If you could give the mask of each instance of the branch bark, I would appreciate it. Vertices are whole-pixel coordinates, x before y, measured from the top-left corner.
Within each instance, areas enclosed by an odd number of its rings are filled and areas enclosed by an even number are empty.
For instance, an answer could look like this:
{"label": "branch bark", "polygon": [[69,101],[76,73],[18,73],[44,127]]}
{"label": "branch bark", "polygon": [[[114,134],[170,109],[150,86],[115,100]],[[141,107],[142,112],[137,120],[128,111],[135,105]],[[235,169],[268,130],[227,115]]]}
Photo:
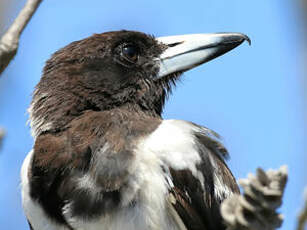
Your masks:
{"label": "branch bark", "polygon": [[281,214],[277,213],[276,209],[282,204],[282,198],[288,175],[286,166],[282,166],[279,170],[269,170],[265,172],[261,168],[257,169],[257,175],[249,174],[247,179],[238,180],[244,191],[243,195],[235,195],[225,200],[221,206],[221,213],[227,226],[227,230],[273,230],[281,226],[283,218]]}
{"label": "branch bark", "polygon": [[[302,79],[304,90],[303,88],[305,104],[304,110],[305,114],[305,125],[307,125],[307,103],[306,105],[307,99],[307,48],[307,0],[301,0],[300,3],[302,4],[298,4],[299,9],[302,11],[303,27],[303,40],[302,38],[303,45],[302,43],[303,50],[301,55],[302,55],[302,62],[303,74]],[[297,226],[296,230],[302,230],[307,229],[307,186],[305,189],[305,199],[303,208],[298,215]],[[306,130],[305,133],[305,139],[307,135],[307,134]],[[307,148],[306,144],[305,142],[305,145]],[[305,178],[306,180],[306,175]]]}
{"label": "branch bark", "polygon": [[1,128],[0,129],[0,150],[2,145],[2,144],[4,136],[5,136],[5,130]]}
{"label": "branch bark", "polygon": [[17,52],[20,36],[23,31],[25,27],[28,23],[32,16],[35,12],[42,0],[28,0],[23,8],[13,23],[7,31],[2,37],[0,41],[0,75],[8,65],[10,62],[14,57]]}
{"label": "branch bark", "polygon": [[297,230],[304,230],[306,225],[307,225],[307,186],[305,189],[305,202],[304,207],[301,211],[298,216]]}

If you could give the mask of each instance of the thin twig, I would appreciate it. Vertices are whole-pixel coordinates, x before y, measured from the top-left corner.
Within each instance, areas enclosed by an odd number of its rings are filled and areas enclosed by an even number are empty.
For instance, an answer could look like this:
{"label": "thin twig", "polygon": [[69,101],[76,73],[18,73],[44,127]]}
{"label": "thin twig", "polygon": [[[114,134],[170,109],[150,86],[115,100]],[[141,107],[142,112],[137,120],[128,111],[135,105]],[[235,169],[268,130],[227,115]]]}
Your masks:
{"label": "thin twig", "polygon": [[305,202],[304,207],[300,213],[299,213],[297,226],[296,230],[304,230],[306,225],[307,225],[307,186],[305,189]]}
{"label": "thin twig", "polygon": [[0,150],[2,145],[2,144],[5,134],[5,130],[2,128],[0,128]]}
{"label": "thin twig", "polygon": [[19,39],[22,32],[41,2],[43,0],[28,0],[23,8],[13,23],[7,31],[2,37],[0,41],[0,75],[8,65],[10,62],[14,57],[17,52],[18,47],[19,43]]}
{"label": "thin twig", "polygon": [[[303,61],[302,65],[303,69],[303,74],[302,79],[304,84],[305,90],[303,90],[305,98],[304,98],[307,103],[307,82],[306,78],[307,74],[307,53],[306,55],[307,49],[307,22],[307,0],[301,0],[302,5],[298,5],[302,11],[303,20],[303,26],[302,28],[304,33],[304,37],[302,40],[303,44],[303,48],[302,55]],[[304,193],[305,201],[303,209],[300,212],[298,216],[297,222],[297,226],[296,230],[302,230],[306,229],[307,225],[307,186]],[[307,107],[305,107],[305,122],[307,125],[307,118],[306,120],[307,111]]]}

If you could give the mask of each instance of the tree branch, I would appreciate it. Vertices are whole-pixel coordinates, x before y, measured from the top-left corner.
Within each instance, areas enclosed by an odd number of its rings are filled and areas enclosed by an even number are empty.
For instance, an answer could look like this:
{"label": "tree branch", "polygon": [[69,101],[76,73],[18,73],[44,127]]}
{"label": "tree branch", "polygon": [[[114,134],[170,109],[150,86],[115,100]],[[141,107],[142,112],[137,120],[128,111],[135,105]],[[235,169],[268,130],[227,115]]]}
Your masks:
{"label": "tree branch", "polygon": [[247,179],[240,179],[239,184],[243,187],[244,193],[241,195],[234,195],[224,201],[221,206],[221,213],[227,226],[227,230],[273,230],[281,226],[283,218],[282,215],[277,213],[276,210],[282,203],[282,198],[288,175],[286,166],[282,166],[280,169],[264,171],[258,167],[256,176],[251,174],[249,174]]}
{"label": "tree branch", "polygon": [[0,129],[0,150],[1,148],[3,139],[5,134],[5,130],[1,128]]}
{"label": "tree branch", "polygon": [[299,230],[304,230],[307,223],[307,188],[306,186],[304,194],[305,196],[305,202],[304,207],[300,213],[299,212],[297,227],[296,229]]}
{"label": "tree branch", "polygon": [[[305,117],[305,122],[307,125],[307,121],[306,117],[307,113],[307,108],[306,104],[307,100],[307,82],[306,78],[307,74],[307,53],[306,55],[307,49],[307,41],[306,43],[307,35],[307,0],[301,0],[301,4],[299,4],[299,9],[303,10],[302,11],[303,21],[303,28],[302,28],[304,33],[303,36],[304,36],[302,40],[303,44],[302,57],[303,61],[302,62],[303,74],[302,79],[304,87],[305,90],[303,90],[305,98],[305,104],[304,102],[305,108],[304,107]],[[306,187],[304,192],[305,202],[303,209],[299,213],[297,222],[297,226],[296,230],[302,230],[306,229],[307,223],[307,187]]]}
{"label": "tree branch", "polygon": [[0,41],[0,75],[8,65],[10,62],[14,57],[17,52],[18,47],[19,43],[19,39],[22,32],[41,2],[43,0],[28,0],[23,8],[13,23],[7,31],[3,36]]}

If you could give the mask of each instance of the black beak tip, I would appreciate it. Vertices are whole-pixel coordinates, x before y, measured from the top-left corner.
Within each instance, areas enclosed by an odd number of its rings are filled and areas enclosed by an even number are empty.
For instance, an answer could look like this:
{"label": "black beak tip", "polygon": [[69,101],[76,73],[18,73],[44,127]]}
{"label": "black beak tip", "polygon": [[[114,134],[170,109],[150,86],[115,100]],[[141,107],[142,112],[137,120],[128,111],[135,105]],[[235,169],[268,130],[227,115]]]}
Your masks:
{"label": "black beak tip", "polygon": [[251,40],[247,35],[243,34],[242,35],[243,41],[241,42],[246,41],[247,41],[250,46],[251,46]]}
{"label": "black beak tip", "polygon": [[[242,33],[234,33],[233,35],[228,38],[229,39],[228,42],[232,43],[232,42],[236,43],[241,44],[245,41],[247,41],[250,46],[251,44],[251,39],[246,35]],[[227,43],[227,40],[226,41]]]}
{"label": "black beak tip", "polygon": [[226,36],[223,39],[222,43],[225,44],[229,44],[230,46],[234,45],[235,47],[241,44],[245,41],[247,41],[250,46],[251,44],[251,39],[246,35],[242,33],[225,33]]}

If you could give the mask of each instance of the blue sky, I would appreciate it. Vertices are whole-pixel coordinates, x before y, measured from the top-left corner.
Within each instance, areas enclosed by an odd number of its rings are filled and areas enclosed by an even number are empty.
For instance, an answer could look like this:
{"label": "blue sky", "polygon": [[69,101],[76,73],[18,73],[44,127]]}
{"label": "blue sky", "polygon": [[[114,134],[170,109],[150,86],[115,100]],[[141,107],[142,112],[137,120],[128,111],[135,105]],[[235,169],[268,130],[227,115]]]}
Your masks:
{"label": "blue sky", "polygon": [[[65,1],[44,1],[23,33],[17,56],[0,78],[0,126],[6,127],[7,135],[0,156],[0,226],[6,226],[6,229],[28,229],[21,207],[19,182],[19,170],[24,158],[33,145],[33,140],[26,122],[28,117],[26,111],[31,99],[31,93],[35,85],[39,80],[44,63],[53,52],[73,41],[87,37],[94,33],[121,29],[138,30],[158,36],[174,35],[192,33],[227,32],[243,32],[250,36],[253,46],[244,44],[231,52],[200,67],[185,73],[180,83],[165,107],[164,118],[184,119],[206,126],[218,132],[223,138],[231,156],[229,164],[235,176],[241,179],[261,165],[264,169],[281,167],[284,163],[289,166],[289,179],[281,212],[286,216],[282,230],[294,229],[296,216],[302,205],[303,188],[306,183],[305,155],[303,112],[303,92],[300,68],[300,55],[302,36],[300,29],[301,24],[295,8],[294,1],[266,0],[249,1],[243,0],[155,1],[98,1],[67,0]],[[25,1],[14,1],[6,22],[11,22]]]}

